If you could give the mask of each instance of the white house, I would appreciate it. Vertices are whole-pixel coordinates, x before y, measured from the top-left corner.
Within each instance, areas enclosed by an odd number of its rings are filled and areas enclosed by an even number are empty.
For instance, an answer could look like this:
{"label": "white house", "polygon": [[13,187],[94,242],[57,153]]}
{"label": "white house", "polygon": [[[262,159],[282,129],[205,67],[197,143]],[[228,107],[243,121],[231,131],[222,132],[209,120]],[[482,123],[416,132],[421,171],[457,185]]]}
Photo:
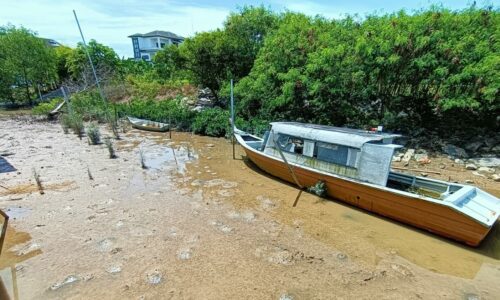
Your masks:
{"label": "white house", "polygon": [[160,50],[164,47],[169,45],[182,43],[184,38],[171,32],[158,30],[143,34],[138,33],[129,36],[132,40],[133,47],[134,53],[134,58],[149,61],[151,61],[154,55]]}

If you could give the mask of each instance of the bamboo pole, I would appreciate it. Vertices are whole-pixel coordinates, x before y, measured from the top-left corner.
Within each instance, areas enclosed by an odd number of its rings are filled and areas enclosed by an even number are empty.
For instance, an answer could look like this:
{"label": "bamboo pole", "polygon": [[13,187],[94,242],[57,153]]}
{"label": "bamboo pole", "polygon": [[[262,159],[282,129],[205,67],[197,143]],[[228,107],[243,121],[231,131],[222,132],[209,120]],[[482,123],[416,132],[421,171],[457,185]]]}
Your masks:
{"label": "bamboo pole", "polygon": [[293,204],[293,207],[297,207],[296,206],[301,195],[303,190],[303,186],[300,183],[293,169],[289,164],[280,147],[274,134],[274,131],[270,131],[273,137],[273,141],[275,145],[275,146],[288,169],[291,174],[294,181],[299,188],[300,189],[298,194]]}
{"label": "bamboo pole", "polygon": [[0,254],[1,254],[5,238],[8,224],[9,217],[6,213],[1,210],[0,211],[0,215],[3,216],[4,220],[4,222],[2,226],[2,230],[0,236]]}
{"label": "bamboo pole", "polygon": [[235,125],[234,106],[234,102],[233,83],[233,79],[231,79],[230,83],[231,111],[231,128],[232,134],[231,132],[232,146],[232,151],[233,159],[235,159]]}

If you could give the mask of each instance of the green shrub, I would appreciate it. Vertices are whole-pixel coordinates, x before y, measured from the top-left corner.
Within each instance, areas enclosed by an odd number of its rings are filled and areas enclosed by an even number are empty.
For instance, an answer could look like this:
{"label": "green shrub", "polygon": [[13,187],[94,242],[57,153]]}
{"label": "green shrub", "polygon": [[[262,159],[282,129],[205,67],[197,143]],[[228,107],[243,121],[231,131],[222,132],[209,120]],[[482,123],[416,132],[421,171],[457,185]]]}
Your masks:
{"label": "green shrub", "polygon": [[68,133],[69,128],[70,129],[81,139],[83,135],[84,131],[84,126],[82,117],[78,114],[74,112],[68,114],[64,114],[61,118],[61,124],[65,133]]}
{"label": "green shrub", "polygon": [[95,120],[99,122],[107,122],[112,114],[111,108],[109,106],[100,96],[98,92],[94,91],[89,92],[85,92],[74,94],[71,98],[71,106],[73,111],[81,116],[84,120]]}
{"label": "green shrub", "polygon": [[35,115],[49,115],[50,112],[56,108],[58,104],[59,104],[64,100],[61,98],[55,98],[48,102],[44,102],[39,104],[32,109],[32,114]]}
{"label": "green shrub", "polygon": [[220,137],[225,135],[230,132],[229,112],[221,109],[222,108],[212,108],[201,111],[196,116],[192,125],[192,130],[196,133],[211,136]]}
{"label": "green shrub", "polygon": [[116,156],[112,141],[111,142],[111,137],[110,139],[109,137],[105,139],[105,144],[108,150],[109,154],[109,158],[112,159],[116,158],[118,156]]}
{"label": "green shrub", "polygon": [[89,141],[89,144],[94,145],[100,144],[100,136],[101,138],[99,127],[95,123],[91,123],[86,129],[86,133]]}

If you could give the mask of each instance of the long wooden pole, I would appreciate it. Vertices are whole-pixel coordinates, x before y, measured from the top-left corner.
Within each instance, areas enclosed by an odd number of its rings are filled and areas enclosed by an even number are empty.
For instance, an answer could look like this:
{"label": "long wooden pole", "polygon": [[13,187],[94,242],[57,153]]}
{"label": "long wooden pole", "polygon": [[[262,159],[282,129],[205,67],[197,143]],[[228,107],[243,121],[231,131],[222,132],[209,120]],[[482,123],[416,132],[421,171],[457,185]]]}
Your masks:
{"label": "long wooden pole", "polygon": [[75,10],[73,10],[73,13],[81,36],[85,52],[86,52],[92,71],[101,97],[104,101],[106,101],[98,79],[96,71],[92,60],[89,52],[87,48],[87,46],[81,27],[77,16]]}
{"label": "long wooden pole", "polygon": [[232,151],[233,159],[235,159],[235,136],[234,138],[235,130],[235,124],[234,107],[234,103],[233,84],[233,79],[231,79],[230,85],[231,105],[231,127],[232,147]]}
{"label": "long wooden pole", "polygon": [[9,216],[1,210],[0,211],[0,215],[3,216],[4,220],[0,236],[0,254],[1,254],[5,238],[8,224]]}
{"label": "long wooden pole", "polygon": [[275,136],[274,131],[270,131],[272,132],[270,133],[273,137],[273,141],[275,145],[275,147],[278,151],[280,155],[292,176],[292,177],[296,184],[299,188],[300,189],[298,194],[293,204],[294,208],[297,204],[303,190],[303,186],[300,183],[293,169],[289,164],[281,149]]}

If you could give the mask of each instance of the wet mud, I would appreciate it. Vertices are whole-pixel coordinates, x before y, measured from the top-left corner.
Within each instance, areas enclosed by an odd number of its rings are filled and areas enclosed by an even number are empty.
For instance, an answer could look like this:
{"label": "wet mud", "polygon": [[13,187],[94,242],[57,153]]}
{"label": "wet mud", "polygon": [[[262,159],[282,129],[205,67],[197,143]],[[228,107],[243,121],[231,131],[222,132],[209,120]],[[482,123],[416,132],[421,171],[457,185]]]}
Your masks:
{"label": "wet mud", "polygon": [[[5,158],[17,171],[0,173],[0,184],[19,192],[12,193],[0,188],[0,208],[11,216],[5,247],[0,257],[0,274],[11,295],[16,294],[19,299],[100,298],[120,299],[125,298],[209,299],[236,298],[280,299],[383,298],[450,298],[479,297],[493,300],[500,292],[500,228],[498,223],[479,248],[472,248],[332,200],[303,192],[296,207],[291,207],[298,191],[295,187],[263,173],[245,158],[241,148],[236,146],[236,159],[232,160],[232,148],[229,141],[183,133],[155,133],[131,130],[114,143],[118,158],[109,160],[104,145],[92,146],[72,135],[64,135],[59,125],[2,120],[0,127],[14,155]],[[39,194],[32,178],[32,168],[36,168],[48,188],[44,195]],[[147,168],[141,168],[141,154]]]}

